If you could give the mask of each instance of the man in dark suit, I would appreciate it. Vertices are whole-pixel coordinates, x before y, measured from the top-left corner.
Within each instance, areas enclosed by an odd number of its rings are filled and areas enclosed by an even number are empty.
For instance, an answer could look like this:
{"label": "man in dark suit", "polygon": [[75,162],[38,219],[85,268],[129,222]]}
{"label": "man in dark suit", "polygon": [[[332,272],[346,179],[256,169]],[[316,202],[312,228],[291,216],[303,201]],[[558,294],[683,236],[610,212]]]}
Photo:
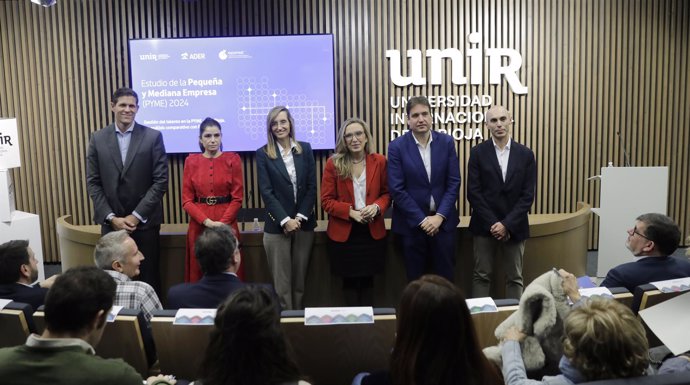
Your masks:
{"label": "man in dark suit", "polygon": [[240,264],[240,255],[239,244],[230,227],[226,225],[206,228],[195,242],[195,253],[204,276],[197,283],[184,283],[173,286],[169,289],[167,299],[168,304],[166,308],[170,309],[187,308],[216,308],[234,291],[244,286],[236,274]]}
{"label": "man in dark suit", "polygon": [[637,286],[651,282],[690,277],[690,262],[685,258],[676,258],[671,256],[678,246],[681,236],[679,227],[672,219],[665,215],[656,213],[649,213],[638,216],[633,227],[627,230],[628,236],[626,246],[635,257],[636,261],[625,263],[610,269],[601,285],[603,287],[625,287],[632,293]]}
{"label": "man in dark suit", "polygon": [[529,236],[528,213],[533,202],[536,182],[536,164],[533,151],[511,139],[511,130],[513,121],[510,112],[502,106],[495,106],[486,111],[485,124],[491,133],[491,139],[477,145],[471,150],[468,167],[467,197],[472,209],[469,231],[473,234],[474,262],[472,293],[473,297],[489,297],[490,293],[492,271],[497,252],[502,249],[502,257],[500,261],[506,274],[505,293],[506,298],[520,298],[523,290],[522,267],[525,241]]}
{"label": "man in dark suit", "polygon": [[459,220],[456,204],[461,183],[458,158],[453,137],[432,130],[431,106],[425,96],[411,97],[406,106],[409,131],[405,134],[391,142],[388,148],[388,177],[389,191],[394,201],[392,224],[392,231],[401,236],[408,281],[415,280],[427,272],[427,265],[431,264],[432,272],[454,282],[455,250],[455,242],[456,230]]}
{"label": "man in dark suit", "polygon": [[27,240],[13,240],[0,245],[0,298],[5,299],[10,299],[17,302],[28,303],[36,310],[40,306],[44,304],[45,297],[57,276],[57,274],[40,283],[32,284],[37,280],[38,274],[37,260]]}
{"label": "man in dark suit", "polygon": [[168,179],[168,164],[161,132],[134,122],[138,108],[138,95],[130,88],[120,88],[113,95],[111,101],[111,109],[115,116],[115,122],[93,134],[90,141],[87,157],[87,188],[94,205],[94,221],[102,225],[101,230],[102,235],[115,230],[126,230],[135,241],[139,249],[146,257],[142,264],[139,279],[150,284],[160,294],[159,249],[160,225],[163,219],[162,198],[167,189]]}

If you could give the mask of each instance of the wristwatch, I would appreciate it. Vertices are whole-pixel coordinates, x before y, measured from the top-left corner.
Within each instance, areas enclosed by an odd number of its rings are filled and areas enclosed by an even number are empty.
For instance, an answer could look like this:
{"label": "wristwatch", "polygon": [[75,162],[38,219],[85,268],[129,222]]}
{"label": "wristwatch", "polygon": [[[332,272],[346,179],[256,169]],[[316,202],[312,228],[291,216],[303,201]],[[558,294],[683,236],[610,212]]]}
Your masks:
{"label": "wristwatch", "polygon": [[110,226],[112,221],[112,217],[106,217],[104,221],[104,224]]}

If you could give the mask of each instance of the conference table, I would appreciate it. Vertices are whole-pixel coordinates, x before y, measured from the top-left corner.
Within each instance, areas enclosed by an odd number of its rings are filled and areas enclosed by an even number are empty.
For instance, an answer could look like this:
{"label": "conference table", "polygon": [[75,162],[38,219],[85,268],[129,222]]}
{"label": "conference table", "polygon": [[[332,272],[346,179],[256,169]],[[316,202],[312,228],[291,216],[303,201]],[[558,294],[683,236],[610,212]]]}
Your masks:
{"label": "conference table", "polygon": [[[579,202],[577,210],[571,213],[535,214],[529,216],[531,238],[526,242],[523,267],[523,273],[525,285],[538,276],[554,267],[567,270],[578,276],[584,275],[586,267],[588,230],[592,206]],[[340,306],[345,304],[342,292],[342,280],[330,273],[330,263],[327,252],[326,221],[318,221],[308,272],[304,300],[305,306]],[[71,216],[66,215],[57,219],[57,229],[62,270],[81,265],[93,265],[93,250],[100,236],[100,225],[73,225]],[[398,237],[390,231],[390,219],[386,219],[386,225],[389,232],[387,239],[388,245],[384,271],[375,277],[374,288],[374,305],[378,307],[396,307],[403,289],[407,283],[403,256]],[[161,274],[164,298],[168,287],[183,281],[187,224],[163,224],[161,228]],[[271,277],[263,247],[263,232],[253,230],[254,222],[240,223],[244,277],[245,282],[271,283]],[[462,216],[457,231],[455,282],[466,293],[470,292],[473,266],[472,237],[468,230],[469,217]],[[494,272],[493,298],[504,298],[504,288],[501,268]]]}

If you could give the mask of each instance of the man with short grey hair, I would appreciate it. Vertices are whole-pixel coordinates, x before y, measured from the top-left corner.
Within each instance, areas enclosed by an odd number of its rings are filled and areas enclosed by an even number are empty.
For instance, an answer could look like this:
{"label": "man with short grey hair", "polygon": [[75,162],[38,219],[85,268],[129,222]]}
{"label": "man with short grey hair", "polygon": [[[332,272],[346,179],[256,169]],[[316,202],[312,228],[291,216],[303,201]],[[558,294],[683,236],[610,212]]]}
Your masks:
{"label": "man with short grey hair", "polygon": [[147,321],[151,319],[153,310],[163,309],[155,290],[146,282],[131,280],[139,274],[139,267],[144,257],[138,249],[137,245],[124,229],[105,234],[97,243],[94,252],[94,259],[97,266],[105,271],[114,279],[117,284],[116,296],[114,304],[125,308],[138,309],[142,311]]}

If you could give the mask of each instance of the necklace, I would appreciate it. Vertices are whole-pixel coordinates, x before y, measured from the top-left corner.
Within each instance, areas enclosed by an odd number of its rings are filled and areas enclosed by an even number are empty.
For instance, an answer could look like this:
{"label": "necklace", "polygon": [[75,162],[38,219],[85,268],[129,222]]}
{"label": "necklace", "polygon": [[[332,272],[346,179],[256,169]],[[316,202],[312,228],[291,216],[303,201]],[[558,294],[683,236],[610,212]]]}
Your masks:
{"label": "necklace", "polygon": [[363,157],[363,158],[357,161],[356,162],[353,158],[352,163],[353,164],[357,164],[362,163],[365,159],[365,157]]}

